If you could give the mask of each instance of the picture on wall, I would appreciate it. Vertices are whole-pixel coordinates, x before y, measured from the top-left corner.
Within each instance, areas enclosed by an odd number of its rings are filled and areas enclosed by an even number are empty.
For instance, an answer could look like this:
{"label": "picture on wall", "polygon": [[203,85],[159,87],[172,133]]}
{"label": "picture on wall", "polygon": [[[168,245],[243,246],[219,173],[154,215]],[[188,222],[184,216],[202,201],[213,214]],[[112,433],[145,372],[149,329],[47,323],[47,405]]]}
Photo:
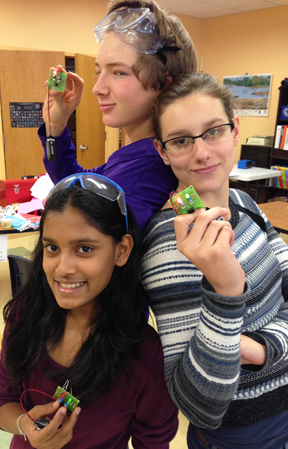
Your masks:
{"label": "picture on wall", "polygon": [[223,84],[232,92],[234,105],[234,114],[241,116],[251,116],[268,117],[272,82],[272,74],[255,74],[251,75],[245,74],[247,75],[233,76],[227,76],[223,77]]}

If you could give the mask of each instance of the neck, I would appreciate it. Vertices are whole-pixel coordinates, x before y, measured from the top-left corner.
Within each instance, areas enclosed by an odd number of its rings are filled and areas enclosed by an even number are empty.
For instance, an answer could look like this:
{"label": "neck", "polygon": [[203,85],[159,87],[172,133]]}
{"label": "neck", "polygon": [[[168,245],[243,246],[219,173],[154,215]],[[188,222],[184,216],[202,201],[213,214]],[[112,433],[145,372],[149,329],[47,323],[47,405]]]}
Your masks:
{"label": "neck", "polygon": [[147,120],[138,124],[132,124],[128,126],[123,127],[125,134],[125,145],[129,145],[130,144],[146,138],[153,137],[155,136],[152,126],[151,122],[148,118]]}

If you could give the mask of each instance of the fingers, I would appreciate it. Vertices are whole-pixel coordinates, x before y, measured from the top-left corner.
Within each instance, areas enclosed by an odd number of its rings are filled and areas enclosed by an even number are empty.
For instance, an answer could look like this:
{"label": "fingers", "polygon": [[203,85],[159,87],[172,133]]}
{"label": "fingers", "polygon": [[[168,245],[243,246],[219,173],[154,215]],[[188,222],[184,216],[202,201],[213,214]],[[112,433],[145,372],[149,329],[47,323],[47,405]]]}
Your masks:
{"label": "fingers", "polygon": [[[228,211],[226,208],[215,207],[207,211],[199,210],[192,214],[179,216],[176,217],[174,223],[178,249],[182,252],[181,247],[188,244],[189,240],[194,245],[201,243],[205,237],[205,243],[208,247],[214,244],[222,228],[227,227],[231,229],[230,223],[226,221],[215,221],[218,217],[227,215]],[[191,234],[189,231],[189,225],[194,224]],[[233,239],[233,231],[228,238]]]}
{"label": "fingers", "polygon": [[58,449],[63,447],[73,438],[73,429],[78,419],[81,410],[78,406],[69,418],[67,415],[67,408],[63,406],[61,408],[58,400],[53,403],[34,407],[29,413],[32,417],[37,418],[48,415],[55,414],[53,418],[48,425],[39,431],[31,420],[30,421],[29,428],[26,433],[32,446],[41,449]]}

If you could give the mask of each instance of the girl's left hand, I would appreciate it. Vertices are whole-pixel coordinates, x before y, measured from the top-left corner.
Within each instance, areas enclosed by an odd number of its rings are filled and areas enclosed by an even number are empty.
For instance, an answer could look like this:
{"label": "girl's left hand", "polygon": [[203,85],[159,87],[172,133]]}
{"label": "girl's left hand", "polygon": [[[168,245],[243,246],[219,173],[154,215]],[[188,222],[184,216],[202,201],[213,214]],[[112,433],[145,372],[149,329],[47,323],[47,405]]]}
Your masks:
{"label": "girl's left hand", "polygon": [[[225,208],[215,207],[205,211],[201,209],[192,214],[177,216],[174,223],[178,250],[183,254],[200,270],[217,293],[227,296],[237,296],[243,294],[245,283],[245,274],[238,261],[235,257],[231,249],[234,239],[234,233],[230,224],[228,221],[216,221],[216,219],[222,216],[226,216],[229,211]],[[189,229],[191,224],[194,224],[190,232]]]}
{"label": "girl's left hand", "polygon": [[264,365],[266,358],[266,347],[263,345],[257,342],[245,335],[240,335],[240,339],[241,365],[246,364],[260,365]]}

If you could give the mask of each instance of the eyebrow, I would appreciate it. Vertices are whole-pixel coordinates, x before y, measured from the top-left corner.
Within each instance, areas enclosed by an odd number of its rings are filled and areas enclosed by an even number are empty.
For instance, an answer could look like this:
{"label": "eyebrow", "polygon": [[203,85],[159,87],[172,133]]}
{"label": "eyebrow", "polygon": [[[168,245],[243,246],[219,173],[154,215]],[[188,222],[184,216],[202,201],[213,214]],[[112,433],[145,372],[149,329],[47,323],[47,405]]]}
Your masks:
{"label": "eyebrow", "polygon": [[[170,132],[168,134],[165,140],[169,140],[169,139],[174,137],[185,136],[189,137],[191,135],[190,131],[184,128],[183,129],[181,128],[182,129],[177,129]],[[216,117],[211,120],[207,121],[208,122],[203,123],[203,128],[205,128],[207,127],[206,131],[210,128],[216,127],[217,126],[216,123],[221,122],[223,122],[219,124],[224,124],[225,122],[226,121],[222,118],[224,117]]]}
{"label": "eyebrow", "polygon": [[[123,62],[115,62],[113,63],[109,63],[105,66],[110,67],[117,67],[121,66],[126,67],[131,69],[131,66],[128,65]],[[95,62],[95,67],[100,68],[100,66],[98,62],[96,60]]]}
{"label": "eyebrow", "polygon": [[[88,237],[84,237],[80,239],[75,239],[68,242],[71,244],[95,244],[99,243],[99,240],[96,240]],[[55,244],[57,247],[57,240],[56,243],[54,239],[49,237],[43,236],[42,239],[42,243],[46,243]]]}

